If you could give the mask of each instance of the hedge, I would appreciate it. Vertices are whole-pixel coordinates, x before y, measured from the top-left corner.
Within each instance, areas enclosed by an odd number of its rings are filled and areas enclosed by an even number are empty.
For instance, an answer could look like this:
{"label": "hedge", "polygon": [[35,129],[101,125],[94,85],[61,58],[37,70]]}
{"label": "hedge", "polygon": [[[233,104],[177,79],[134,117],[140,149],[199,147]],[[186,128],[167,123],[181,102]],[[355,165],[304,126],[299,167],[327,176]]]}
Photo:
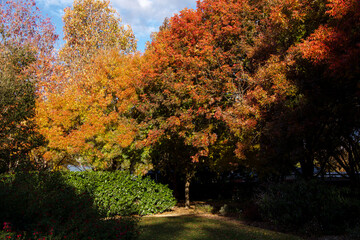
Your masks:
{"label": "hedge", "polygon": [[279,226],[294,230],[302,229],[304,233],[321,234],[343,234],[347,228],[352,227],[360,218],[360,203],[356,191],[345,188],[341,188],[318,181],[314,180],[312,181],[298,181],[287,183],[271,184],[266,189],[258,198],[257,203],[258,203],[262,214],[265,219],[269,220]]}
{"label": "hedge", "polygon": [[137,239],[138,235],[138,230],[137,219],[132,217],[125,217],[118,219],[112,219],[104,220],[104,215],[102,215],[94,205],[93,199],[90,195],[85,193],[79,194],[77,189],[67,183],[68,180],[60,173],[39,172],[21,173],[0,176],[0,239],[19,239],[23,240],[44,239],[49,239],[53,240],[62,239],[95,239],[99,240],[106,239],[126,239],[130,240]]}
{"label": "hedge", "polygon": [[67,183],[75,188],[79,194],[89,194],[94,200],[95,205],[101,213],[107,216],[124,215],[131,215],[135,214],[142,215],[146,215],[160,213],[170,209],[177,203],[173,196],[172,192],[167,186],[156,183],[149,178],[143,178],[135,176],[123,171],[109,172],[104,172],[86,171],[84,172],[69,172],[63,173]]}

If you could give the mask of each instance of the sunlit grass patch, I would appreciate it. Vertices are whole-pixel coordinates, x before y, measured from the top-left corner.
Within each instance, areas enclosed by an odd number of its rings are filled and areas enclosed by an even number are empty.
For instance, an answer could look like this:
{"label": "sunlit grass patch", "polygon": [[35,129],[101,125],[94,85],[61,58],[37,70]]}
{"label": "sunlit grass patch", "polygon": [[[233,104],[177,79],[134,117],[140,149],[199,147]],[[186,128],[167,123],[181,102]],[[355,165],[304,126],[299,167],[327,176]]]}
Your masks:
{"label": "sunlit grass patch", "polygon": [[302,238],[285,234],[263,229],[235,223],[218,220],[192,216],[182,216],[180,217],[167,217],[163,218],[157,217],[150,217],[142,218],[140,225],[142,229],[140,236],[140,240],[198,240],[238,240],[236,239],[245,240],[299,240]]}

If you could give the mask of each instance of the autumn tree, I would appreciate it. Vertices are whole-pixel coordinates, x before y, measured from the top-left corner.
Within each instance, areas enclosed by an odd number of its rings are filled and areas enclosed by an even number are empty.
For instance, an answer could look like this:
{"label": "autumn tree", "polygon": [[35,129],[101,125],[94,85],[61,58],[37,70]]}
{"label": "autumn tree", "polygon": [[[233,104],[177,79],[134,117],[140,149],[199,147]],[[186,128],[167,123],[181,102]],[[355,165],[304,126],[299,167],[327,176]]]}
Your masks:
{"label": "autumn tree", "polygon": [[[263,13],[265,17],[259,20],[259,34],[250,48],[249,61],[253,63],[254,69],[251,75],[254,80],[254,92],[250,92],[247,96],[250,105],[256,106],[260,117],[256,127],[258,134],[256,149],[251,149],[248,145],[243,148],[249,153],[247,158],[259,173],[285,175],[295,170],[296,164],[300,161],[304,174],[312,175],[314,159],[315,146],[321,137],[315,131],[320,129],[314,126],[311,132],[310,126],[313,126],[310,121],[303,121],[303,116],[309,116],[312,110],[304,108],[308,100],[301,81],[316,80],[319,76],[315,68],[309,68],[310,64],[296,60],[299,54],[293,49],[304,39],[313,33],[320,24],[327,21],[326,10],[326,1],[311,1],[282,0],[278,1],[258,1],[257,6]],[[303,78],[296,76],[295,72],[304,73]],[[308,132],[303,131],[306,124],[308,128]],[[269,101],[263,101],[264,97]]]}
{"label": "autumn tree", "polygon": [[[230,143],[235,147],[235,157],[228,162],[239,162],[256,169],[258,173],[284,175],[296,169],[297,164],[301,165],[302,173],[306,178],[313,176],[314,165],[318,163],[324,152],[332,146],[326,142],[332,132],[339,132],[345,125],[345,120],[336,128],[336,121],[350,115],[349,107],[338,110],[341,105],[334,104],[345,96],[340,92],[332,101],[333,95],[328,94],[339,86],[325,83],[333,77],[327,75],[334,66],[328,62],[329,58],[324,59],[323,64],[317,64],[311,57],[320,57],[330,49],[336,54],[342,51],[341,39],[337,44],[327,43],[328,35],[316,33],[326,26],[340,31],[343,23],[343,28],[352,40],[343,39],[345,43],[352,47],[350,56],[356,60],[357,52],[356,38],[358,33],[348,26],[354,26],[357,20],[355,1],[348,5],[340,1],[332,1],[328,4],[325,0],[310,1],[289,0],[267,1],[200,1],[196,10],[185,10],[167,21],[158,33],[154,34],[145,55],[149,64],[143,66],[144,92],[141,96],[139,111],[143,113],[142,118],[147,125],[145,145],[153,145],[159,162],[181,169],[186,176],[186,192],[199,161],[210,161],[211,151],[222,149],[229,149],[226,144]],[[332,15],[336,4],[340,8],[351,9],[355,11],[345,14],[341,21]],[[354,75],[355,61],[350,63],[349,76]],[[355,81],[351,81],[350,89],[356,90]],[[353,92],[350,106],[356,106]],[[335,55],[347,59],[348,55]],[[319,42],[318,37],[323,37],[323,42]],[[186,194],[187,206],[190,197]],[[313,48],[308,47],[315,41]]]}
{"label": "autumn tree", "polygon": [[51,84],[44,90],[42,99],[37,104],[37,121],[40,127],[40,131],[47,139],[48,145],[44,152],[44,157],[56,167],[61,167],[69,164],[90,166],[96,169],[113,169],[134,167],[129,162],[127,151],[133,147],[133,140],[136,134],[136,127],[133,120],[126,117],[131,111],[132,106],[136,101],[135,89],[137,82],[138,66],[142,63],[138,55],[127,55],[134,52],[136,48],[136,42],[130,26],[121,25],[121,20],[116,11],[110,5],[109,1],[97,0],[76,0],[71,8],[65,9],[64,22],[64,38],[65,44],[59,52],[59,60],[54,69],[51,79]]}
{"label": "autumn tree", "polygon": [[[357,106],[358,96],[357,80],[358,76],[358,47],[355,43],[359,33],[357,25],[359,17],[357,11],[359,7],[357,1],[311,1],[281,0],[279,1],[259,1],[257,6],[267,17],[259,21],[259,34],[251,48],[250,61],[257,65],[253,71],[254,87],[263,91],[251,97],[253,106],[257,106],[262,117],[256,128],[259,133],[259,139],[258,154],[256,158],[247,158],[257,165],[257,169],[283,175],[295,170],[298,163],[301,168],[301,174],[308,179],[313,177],[315,166],[323,169],[331,158],[340,159],[333,156],[341,153],[340,149],[349,145],[345,139],[354,139],[358,128],[357,115],[359,111]],[[273,101],[264,104],[260,101],[264,93],[273,97]]]}
{"label": "autumn tree", "polygon": [[[360,2],[355,0],[347,1],[332,0],[327,2],[327,9],[326,14],[329,20],[319,25],[317,29],[298,46],[299,51],[304,59],[310,62],[312,67],[318,69],[322,77],[323,81],[313,81],[308,83],[316,86],[319,90],[320,96],[316,97],[321,100],[319,105],[328,118],[326,129],[328,129],[327,135],[324,134],[326,141],[322,146],[321,152],[326,153],[327,158],[321,159],[320,163],[326,165],[328,158],[336,160],[338,166],[345,170],[350,178],[354,183],[360,181],[358,176],[360,162],[358,145],[359,119],[359,65],[360,47],[358,41],[360,34],[359,19],[360,21]],[[339,171],[336,167],[331,169]],[[313,95],[311,99],[315,99]]]}
{"label": "autumn tree", "polygon": [[[126,169],[130,167],[131,163],[126,162],[126,151],[132,144],[137,132],[135,121],[127,117],[137,100],[135,92],[137,82],[133,80],[138,78],[138,67],[141,63],[140,57],[131,55],[125,56],[115,50],[100,53],[91,59],[92,63],[85,66],[82,72],[72,76],[64,76],[66,83],[60,82],[58,88],[46,96],[46,100],[38,103],[37,120],[42,133],[49,142],[45,158],[57,165],[61,166],[69,164],[91,166],[97,169],[117,169],[121,167]],[[60,79],[60,75],[56,75],[55,80]],[[61,74],[68,74],[61,69]]]}
{"label": "autumn tree", "polygon": [[6,171],[13,170],[22,165],[28,160],[30,151],[42,143],[42,139],[37,132],[33,121],[36,93],[47,75],[48,65],[51,61],[53,54],[53,46],[57,37],[54,32],[54,27],[50,24],[49,19],[44,19],[33,1],[20,1],[8,1],[0,5],[0,110],[0,138],[1,144],[0,151],[1,171]]}
{"label": "autumn tree", "polygon": [[109,49],[116,49],[124,53],[130,53],[136,51],[136,40],[130,26],[121,24],[121,19],[118,13],[111,6],[109,0],[75,0],[73,4],[72,8],[66,8],[63,18],[64,26],[64,39],[65,43],[59,54],[61,59],[70,66],[75,67],[83,61],[88,62],[93,55],[99,50]]}
{"label": "autumn tree", "polygon": [[[200,1],[196,10],[185,10],[171,18],[161,30],[155,34],[145,53],[148,64],[143,67],[144,94],[140,95],[142,104],[139,105],[139,111],[143,113],[143,119],[147,124],[147,136],[143,144],[150,145],[162,151],[163,160],[176,167],[173,171],[181,171],[185,176],[185,190],[186,206],[189,207],[189,188],[191,180],[195,173],[198,163],[202,162],[211,163],[209,156],[213,155],[212,150],[227,149],[228,144],[235,144],[231,141],[230,128],[225,119],[232,118],[231,108],[236,104],[240,104],[250,85],[250,81],[246,69],[250,66],[246,59],[247,52],[246,47],[256,34],[256,22],[258,12],[250,6],[249,1]],[[254,120],[242,121],[238,119],[249,130],[254,124]],[[237,164],[237,159],[233,157],[228,159],[228,163]],[[241,109],[249,114],[253,111],[245,106]]]}

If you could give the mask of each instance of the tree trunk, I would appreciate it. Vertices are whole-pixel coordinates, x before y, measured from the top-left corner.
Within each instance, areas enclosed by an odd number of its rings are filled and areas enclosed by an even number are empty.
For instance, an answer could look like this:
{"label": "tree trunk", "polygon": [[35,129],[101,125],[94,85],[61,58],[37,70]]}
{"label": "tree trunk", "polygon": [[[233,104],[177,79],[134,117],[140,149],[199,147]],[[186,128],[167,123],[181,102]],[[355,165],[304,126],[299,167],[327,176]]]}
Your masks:
{"label": "tree trunk", "polygon": [[188,209],[190,208],[190,195],[189,191],[190,183],[192,176],[193,175],[189,172],[186,173],[185,186],[185,208]]}
{"label": "tree trunk", "polygon": [[313,178],[314,170],[314,166],[313,159],[311,157],[307,157],[307,158],[301,161],[300,161],[302,173],[303,178],[307,180],[309,180]]}
{"label": "tree trunk", "polygon": [[180,196],[178,187],[177,174],[175,173],[174,172],[171,176],[171,180],[173,188],[173,193],[175,198],[178,199],[180,198]]}
{"label": "tree trunk", "polygon": [[311,144],[306,144],[307,141],[304,140],[304,152],[303,157],[300,161],[301,168],[302,172],[302,176],[305,180],[309,180],[313,178],[314,170],[314,164],[313,149]]}

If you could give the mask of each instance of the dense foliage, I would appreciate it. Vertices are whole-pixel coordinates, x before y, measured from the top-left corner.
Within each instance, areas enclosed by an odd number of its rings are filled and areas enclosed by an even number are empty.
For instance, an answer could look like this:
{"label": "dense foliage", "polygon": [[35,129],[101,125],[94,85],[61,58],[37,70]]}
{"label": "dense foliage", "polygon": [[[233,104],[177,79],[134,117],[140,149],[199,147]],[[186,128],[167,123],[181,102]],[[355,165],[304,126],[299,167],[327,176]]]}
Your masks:
{"label": "dense foliage", "polygon": [[69,185],[60,173],[34,172],[32,173],[19,173],[8,175],[2,175],[0,183],[0,215],[1,229],[5,231],[6,236],[12,236],[19,239],[37,239],[47,237],[47,239],[135,239],[137,235],[136,223],[135,219],[128,218],[124,218],[117,220],[102,220],[103,216],[93,204],[94,200],[90,195],[84,193],[80,194],[73,186]]}
{"label": "dense foliage", "polygon": [[[144,54],[135,53],[136,42],[130,27],[122,25],[119,17],[107,0],[75,0],[72,8],[65,9],[64,19],[64,46],[55,54],[53,48],[56,36],[49,20],[43,18],[36,7],[34,0],[28,1],[18,0],[2,2],[0,10],[0,85],[0,171],[13,171],[23,155],[36,161],[44,159],[55,171],[68,165],[88,166],[96,170],[129,170],[141,176],[154,166],[175,181],[182,179],[185,183],[186,205],[190,205],[189,186],[200,167],[218,172],[237,169],[242,165],[262,178],[282,179],[291,172],[308,180],[313,179],[315,167],[320,176],[328,172],[340,172],[357,187],[360,180],[360,83],[360,0],[208,0],[198,1],[196,10],[185,9],[166,21],[154,35]],[[168,191],[148,180],[141,181],[119,173],[81,173],[72,175],[69,182],[94,198],[102,213],[109,215],[138,213],[144,214],[165,210],[156,202],[159,195],[167,208],[174,203]],[[326,216],[311,209],[305,210],[305,216],[313,212],[321,227],[326,225],[326,219],[344,219],[348,213],[338,213],[337,203],[347,212],[348,207],[342,199],[334,197],[325,214],[339,214]],[[327,200],[330,189],[319,187],[319,195],[312,204],[320,209]],[[121,194],[115,183],[122,180],[141,192]],[[306,220],[300,213],[291,219],[300,223]],[[306,185],[303,196],[316,191]],[[153,189],[153,193],[138,190],[144,188]],[[149,205],[142,203],[144,196]],[[109,190],[115,194],[108,197]],[[89,179],[80,175],[89,174]]]}
{"label": "dense foliage", "polygon": [[[128,117],[133,106],[137,99],[135,88],[137,84],[136,80],[139,73],[138,67],[141,62],[138,56],[126,56],[114,50],[105,50],[91,58],[91,63],[83,65],[81,72],[69,72],[63,67],[58,69],[46,98],[37,102],[37,110],[36,121],[40,128],[40,132],[49,141],[43,157],[54,165],[63,166],[68,164],[79,165],[90,165],[95,169],[115,170],[120,168],[129,169],[131,165],[135,165],[134,160],[131,164],[126,158],[127,149],[131,148],[137,132],[137,125],[134,119]],[[67,79],[67,83],[63,82]]]}
{"label": "dense foliage", "polygon": [[[150,64],[143,66],[144,94],[140,95],[141,102],[138,106],[141,121],[147,123],[146,139],[143,143],[161,151],[155,155],[161,158],[159,168],[168,171],[173,166],[180,168],[186,179],[186,189],[200,161],[221,170],[224,165],[235,168],[239,163],[253,169],[262,176],[283,176],[298,170],[300,176],[309,179],[313,177],[315,165],[323,173],[330,171],[346,171],[348,177],[354,182],[358,182],[359,164],[359,83],[359,46],[358,42],[359,26],[359,1],[340,1],[312,0],[306,1],[292,0],[264,1],[241,0],[235,1],[210,0],[199,2],[196,10],[185,10],[166,21],[156,34],[144,55]],[[346,72],[340,70],[343,65]]]}
{"label": "dense foliage", "polygon": [[258,203],[262,214],[264,218],[284,228],[301,231],[308,234],[335,234],[344,233],[347,229],[355,226],[359,222],[360,204],[357,193],[345,188],[341,188],[317,181],[298,181],[288,183],[274,184],[267,186],[263,193],[258,196]]}
{"label": "dense foliage", "polygon": [[130,26],[121,25],[121,18],[115,9],[110,5],[110,1],[98,0],[75,0],[72,7],[64,9],[63,23],[64,21],[64,38],[65,44],[61,49],[59,54],[61,58],[69,67],[81,70],[82,64],[84,62],[89,62],[94,54],[101,49],[110,49],[114,48],[126,53],[133,52],[136,48],[136,42]]}
{"label": "dense foliage", "polygon": [[30,50],[7,45],[0,51],[0,127],[0,172],[6,172],[27,165],[24,161],[28,160],[27,156],[32,149],[36,148],[42,138],[35,133],[35,127],[34,122],[30,120],[34,116],[35,102],[35,88],[34,83],[29,80],[29,76],[22,75],[23,68],[29,66],[34,60],[33,54]]}
{"label": "dense foliage", "polygon": [[42,139],[36,131],[36,126],[33,120],[35,113],[35,94],[37,89],[48,74],[48,66],[51,61],[53,54],[53,46],[57,37],[54,32],[54,28],[47,18],[42,17],[33,0],[27,1],[17,0],[19,1],[8,1],[0,3],[0,146],[0,172],[5,172],[10,171],[28,164],[29,156],[32,150],[43,143]]}
{"label": "dense foliage", "polygon": [[99,211],[107,216],[126,215],[136,214],[141,215],[146,215],[164,212],[174,206],[176,202],[172,194],[172,191],[165,185],[159,184],[148,178],[137,177],[126,172],[97,172],[90,171],[86,172],[75,172],[63,173],[67,183],[75,188],[78,194],[86,194],[92,197],[95,205]]}
{"label": "dense foliage", "polygon": [[129,112],[137,99],[135,88],[137,84],[138,74],[141,61],[137,56],[127,55],[134,52],[136,44],[131,28],[121,24],[121,20],[116,11],[111,6],[109,1],[95,0],[80,0],[74,2],[72,8],[66,8],[64,18],[64,37],[65,43],[58,53],[58,61],[54,64],[51,74],[51,81],[42,91],[43,98],[38,98],[37,105],[36,120],[40,130],[49,143],[43,151],[43,157],[57,167],[61,167],[70,163],[76,165],[91,165],[97,169],[111,169],[126,168],[125,153],[127,148],[130,148],[136,133],[136,125],[134,119],[128,118]]}

